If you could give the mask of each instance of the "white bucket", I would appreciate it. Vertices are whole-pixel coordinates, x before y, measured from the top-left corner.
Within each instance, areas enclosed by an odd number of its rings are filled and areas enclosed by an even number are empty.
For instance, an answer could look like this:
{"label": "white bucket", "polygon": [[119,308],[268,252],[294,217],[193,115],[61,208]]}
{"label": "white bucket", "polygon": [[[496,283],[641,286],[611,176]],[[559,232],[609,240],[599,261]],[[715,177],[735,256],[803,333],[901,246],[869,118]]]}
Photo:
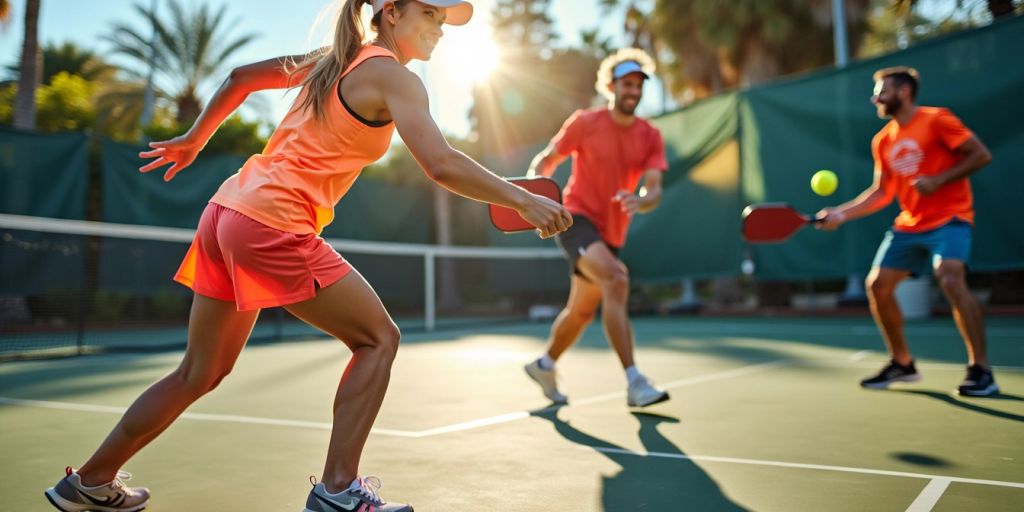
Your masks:
{"label": "white bucket", "polygon": [[905,319],[920,319],[929,317],[931,310],[931,296],[932,278],[929,274],[915,278],[908,278],[901,281],[897,286],[895,290],[895,297],[899,305]]}

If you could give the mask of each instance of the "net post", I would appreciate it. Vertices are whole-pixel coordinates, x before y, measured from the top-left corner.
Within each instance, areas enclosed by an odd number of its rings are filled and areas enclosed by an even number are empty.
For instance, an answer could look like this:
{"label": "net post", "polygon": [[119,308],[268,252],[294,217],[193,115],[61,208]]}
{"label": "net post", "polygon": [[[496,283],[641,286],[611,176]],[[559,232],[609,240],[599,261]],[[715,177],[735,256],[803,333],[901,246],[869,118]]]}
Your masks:
{"label": "net post", "polygon": [[87,292],[88,288],[87,284],[83,282],[80,286],[78,293],[78,303],[76,307],[76,354],[81,355],[84,353],[85,339],[86,308],[85,303],[87,299]]}
{"label": "net post", "polygon": [[425,302],[424,323],[425,330],[429,332],[435,330],[435,271],[436,255],[435,251],[427,249],[424,253],[424,298]]}

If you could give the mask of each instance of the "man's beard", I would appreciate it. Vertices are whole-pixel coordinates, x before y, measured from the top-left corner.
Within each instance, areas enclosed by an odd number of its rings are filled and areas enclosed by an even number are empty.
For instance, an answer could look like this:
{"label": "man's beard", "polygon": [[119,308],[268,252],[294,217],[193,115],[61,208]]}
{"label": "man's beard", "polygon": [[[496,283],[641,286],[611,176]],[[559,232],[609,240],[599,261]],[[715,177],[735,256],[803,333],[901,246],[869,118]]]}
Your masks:
{"label": "man's beard", "polygon": [[885,115],[890,117],[894,115],[901,109],[902,105],[902,101],[898,98],[894,97],[893,99],[887,102],[882,102],[883,112]]}
{"label": "man's beard", "polygon": [[[639,103],[640,98],[630,96],[628,97],[617,98],[615,102],[615,109],[621,113],[629,116],[633,115]],[[635,100],[632,105],[627,105],[627,100]]]}

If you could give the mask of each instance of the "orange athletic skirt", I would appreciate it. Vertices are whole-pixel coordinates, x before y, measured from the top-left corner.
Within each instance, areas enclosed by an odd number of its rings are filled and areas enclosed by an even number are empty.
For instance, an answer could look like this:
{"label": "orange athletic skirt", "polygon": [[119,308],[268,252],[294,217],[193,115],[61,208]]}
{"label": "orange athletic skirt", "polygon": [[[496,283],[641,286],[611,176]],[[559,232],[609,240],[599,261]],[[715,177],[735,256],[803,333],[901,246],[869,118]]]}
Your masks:
{"label": "orange athletic skirt", "polygon": [[286,232],[264,225],[236,211],[214,203],[209,203],[202,214],[194,239],[174,279],[199,294],[216,299],[235,302],[239,311],[286,305],[314,298],[317,290],[337,282],[352,270],[352,266],[320,237],[314,234],[298,234]]}

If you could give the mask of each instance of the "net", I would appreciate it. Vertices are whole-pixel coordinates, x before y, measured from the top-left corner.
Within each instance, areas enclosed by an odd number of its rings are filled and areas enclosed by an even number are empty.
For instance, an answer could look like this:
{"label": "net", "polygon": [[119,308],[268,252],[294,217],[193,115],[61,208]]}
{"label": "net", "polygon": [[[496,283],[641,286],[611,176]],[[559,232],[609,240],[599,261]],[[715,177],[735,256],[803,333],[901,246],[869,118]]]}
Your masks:
{"label": "net", "polygon": [[[184,346],[187,338],[187,320],[193,292],[171,280],[195,233],[189,229],[130,225],[0,214],[0,359],[31,356],[162,349]],[[567,265],[553,247],[516,248],[456,247],[327,239],[375,288],[389,312],[403,330],[430,330],[551,316],[554,306],[564,303],[569,283]],[[321,334],[280,308],[264,309],[253,332],[252,341],[277,340]]]}

